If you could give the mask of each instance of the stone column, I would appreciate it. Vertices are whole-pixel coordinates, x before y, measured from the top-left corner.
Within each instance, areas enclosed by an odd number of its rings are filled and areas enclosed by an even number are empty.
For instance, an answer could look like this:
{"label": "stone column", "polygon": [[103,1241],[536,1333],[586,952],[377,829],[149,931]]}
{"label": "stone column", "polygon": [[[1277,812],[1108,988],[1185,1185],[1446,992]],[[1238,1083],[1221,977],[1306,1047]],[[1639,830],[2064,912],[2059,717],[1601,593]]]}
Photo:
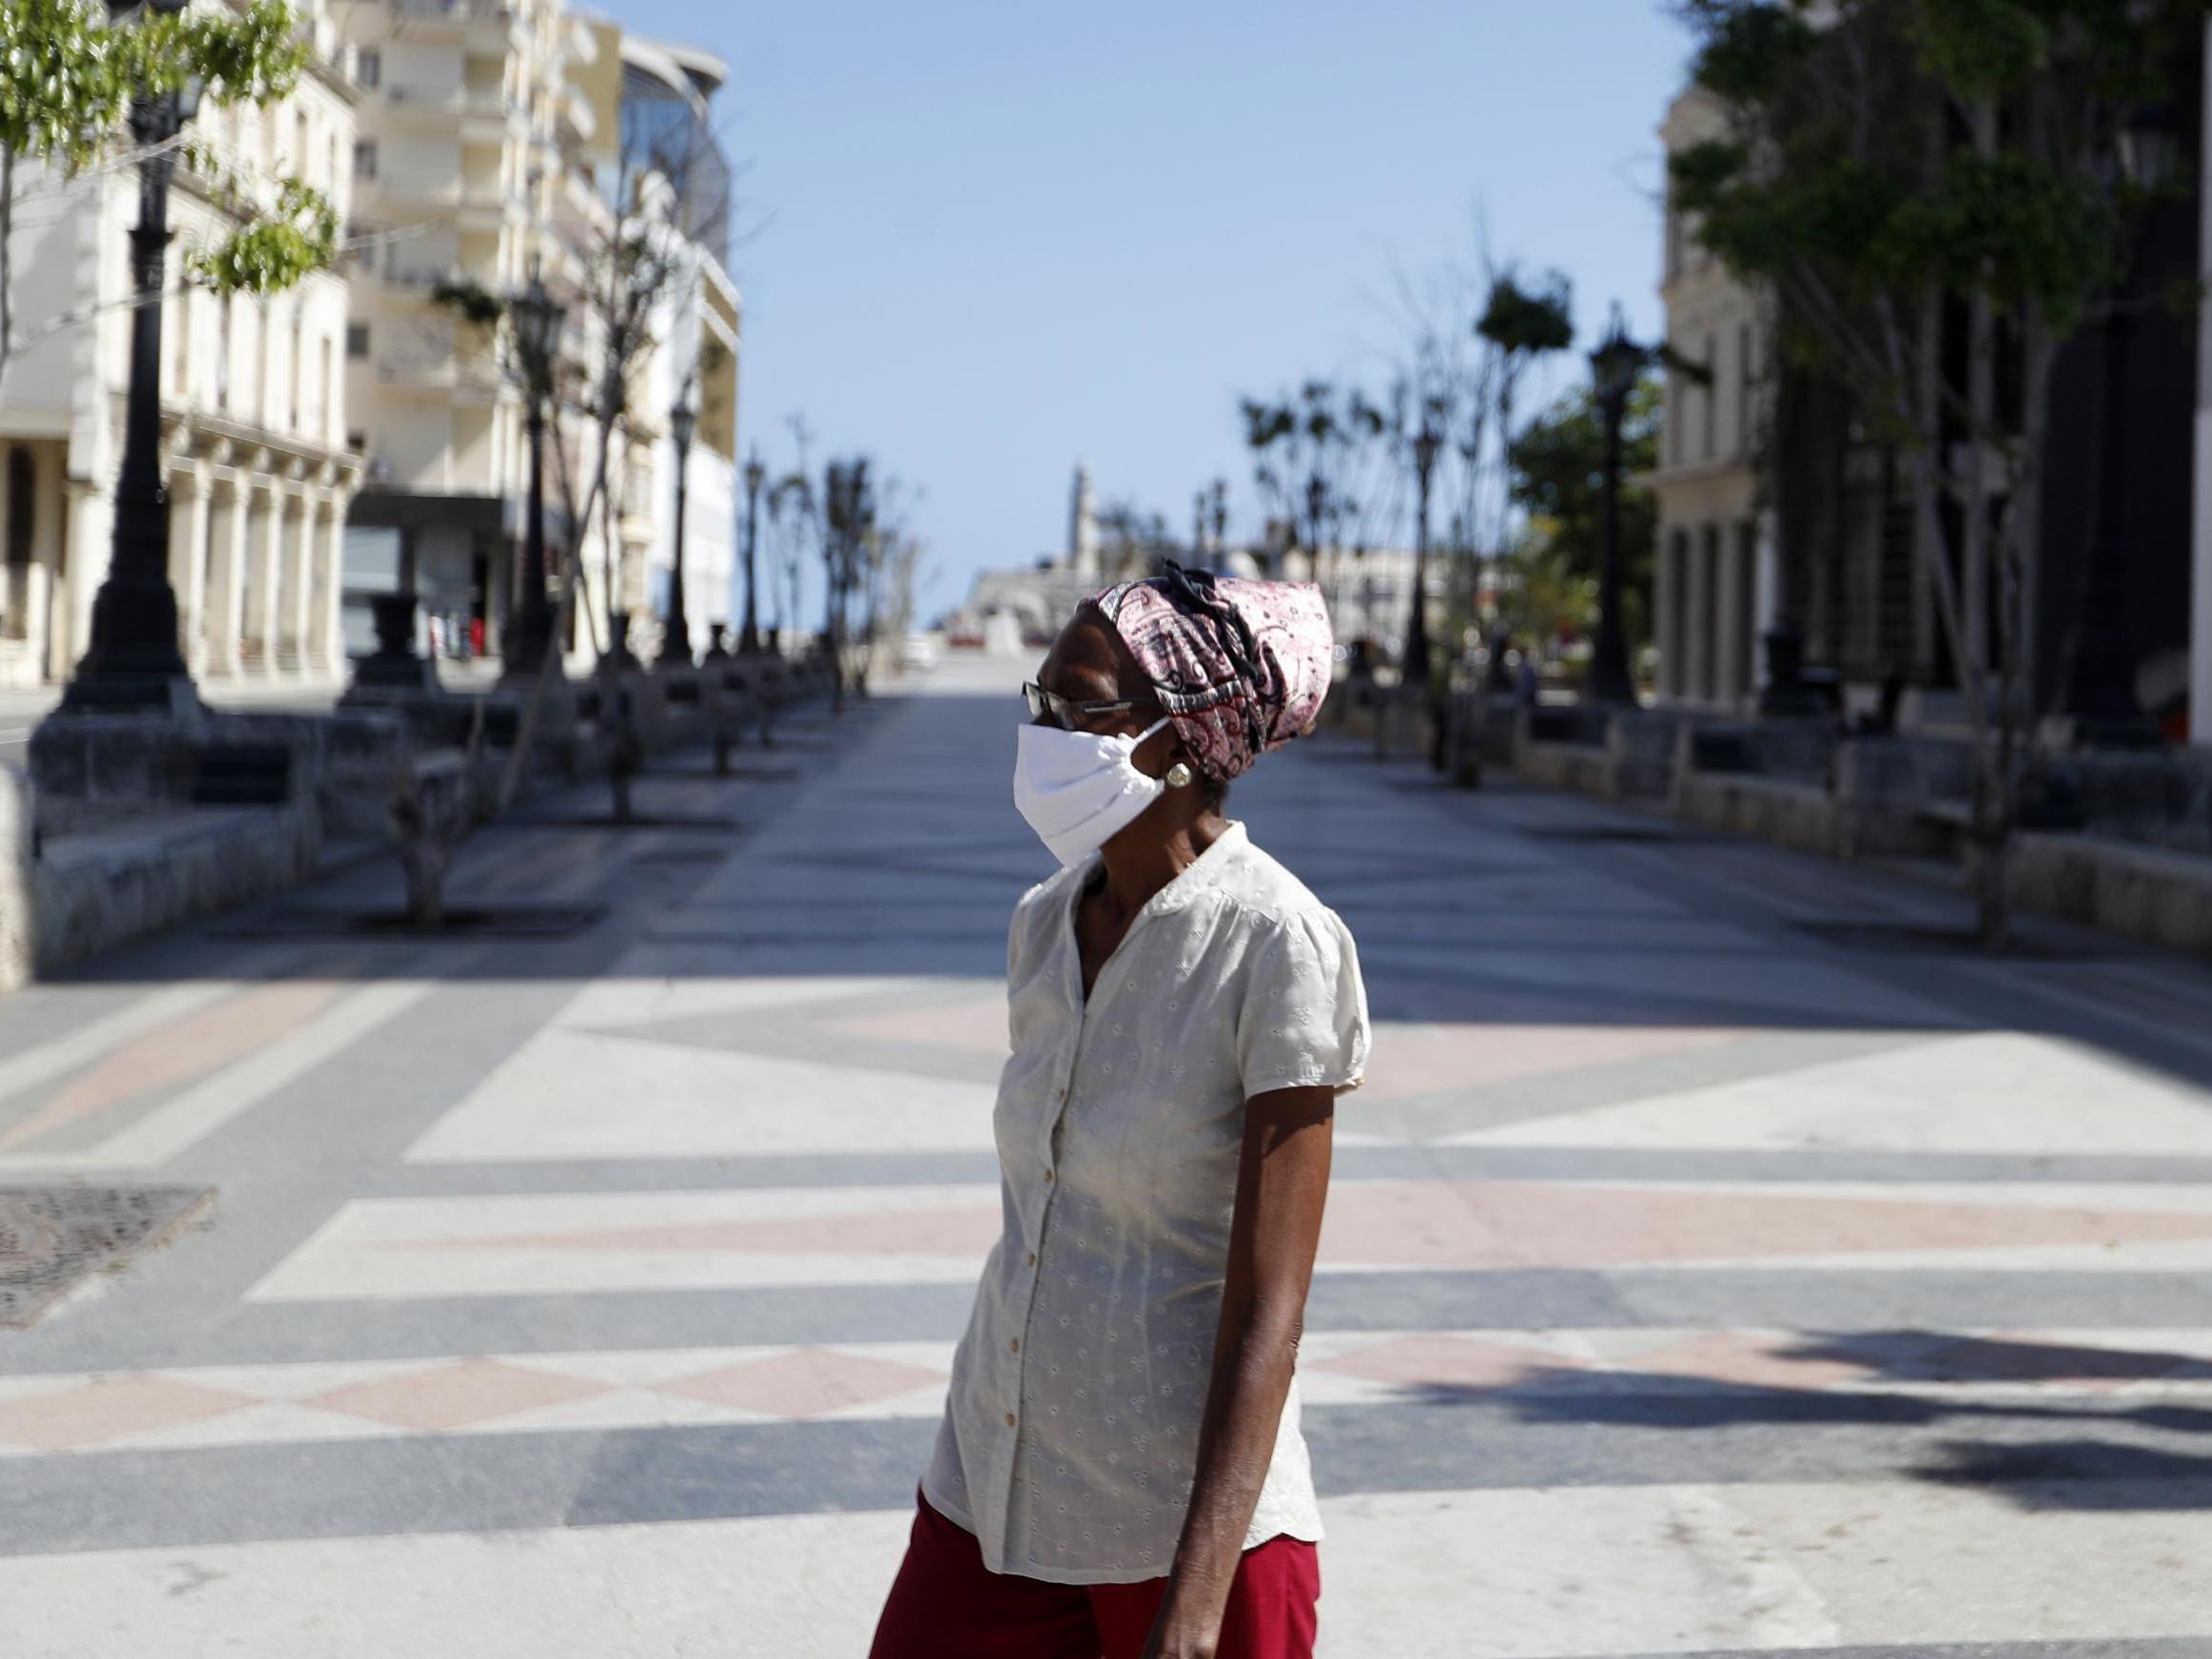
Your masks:
{"label": "stone column", "polygon": [[249,499],[244,477],[234,473],[212,505],[206,609],[206,673],[209,677],[233,678],[239,673],[243,595],[248,550],[247,541]]}
{"label": "stone column", "polygon": [[195,679],[205,673],[206,651],[206,580],[210,517],[210,478],[204,464],[172,473],[171,560],[172,583],[178,605],[180,648]]}
{"label": "stone column", "polygon": [[1719,529],[1714,576],[1714,693],[1716,699],[1733,711],[1739,703],[1747,682],[1749,619],[1744,602],[1745,590],[1744,566],[1749,560],[1748,537],[1740,522]]}
{"label": "stone column", "polygon": [[287,541],[288,565],[291,572],[284,624],[288,645],[285,660],[288,671],[303,677],[307,674],[310,623],[313,606],[316,570],[323,539],[318,533],[317,515],[319,492],[304,488],[293,498],[293,531]]}
{"label": "stone column", "polygon": [[1659,701],[1664,702],[1679,695],[1679,663],[1675,647],[1674,608],[1678,601],[1679,583],[1675,569],[1676,532],[1663,519],[1656,528],[1654,566],[1654,588],[1651,621],[1653,642],[1659,655],[1654,688]]}
{"label": "stone column", "polygon": [[1762,693],[1772,681],[1772,670],[1767,659],[1767,635],[1781,626],[1783,618],[1777,514],[1772,507],[1759,510],[1755,517],[1755,560],[1753,579],[1752,656],[1752,690]]}
{"label": "stone column", "polygon": [[281,505],[274,480],[257,476],[246,480],[247,521],[245,576],[243,586],[240,655],[242,672],[266,673],[273,662],[275,648],[274,631]]}
{"label": "stone column", "polygon": [[1686,550],[1688,569],[1683,587],[1685,603],[1684,636],[1684,696],[1699,704],[1710,702],[1713,696],[1713,551],[1717,529],[1709,524],[1698,527],[1688,538]]}
{"label": "stone column", "polygon": [[342,498],[326,493],[321,497],[317,517],[312,520],[313,567],[306,640],[308,673],[323,676],[336,675],[343,666],[338,644],[341,622],[344,510]]}

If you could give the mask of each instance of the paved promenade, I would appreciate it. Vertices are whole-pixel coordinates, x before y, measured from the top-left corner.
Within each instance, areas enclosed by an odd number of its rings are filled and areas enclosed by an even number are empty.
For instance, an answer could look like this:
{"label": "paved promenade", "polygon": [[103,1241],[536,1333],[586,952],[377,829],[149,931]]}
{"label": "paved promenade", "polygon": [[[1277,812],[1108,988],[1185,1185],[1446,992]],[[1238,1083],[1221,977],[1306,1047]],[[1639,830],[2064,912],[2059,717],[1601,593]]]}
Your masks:
{"label": "paved promenade", "polygon": [[[656,828],[613,833],[588,790],[472,843],[455,902],[586,906],[601,919],[566,936],[430,943],[304,933],[282,912],[205,927],[0,1002],[0,1185],[72,1181],[216,1187],[214,1209],[175,1239],[0,1340],[0,1652],[9,1659],[858,1657],[899,1553],[956,1338],[998,1214],[989,1132],[1008,906],[1049,862],[1008,801],[1017,673],[955,659],[914,693],[801,721],[735,780],[660,775],[639,790]],[[1331,1659],[1817,1653],[1830,1659],[2202,1659],[2212,1638],[2212,971],[2055,929],[2028,962],[1852,947],[1832,926],[1947,919],[1934,890],[1508,786],[1458,794],[1325,736],[1273,756],[1232,792],[1231,810],[1345,916],[1360,940],[1378,1028],[1369,1084],[1340,1103],[1338,1162],[1301,1374],[1324,1515],[1322,1650]],[[390,901],[390,873],[364,866],[306,897],[333,908]]]}

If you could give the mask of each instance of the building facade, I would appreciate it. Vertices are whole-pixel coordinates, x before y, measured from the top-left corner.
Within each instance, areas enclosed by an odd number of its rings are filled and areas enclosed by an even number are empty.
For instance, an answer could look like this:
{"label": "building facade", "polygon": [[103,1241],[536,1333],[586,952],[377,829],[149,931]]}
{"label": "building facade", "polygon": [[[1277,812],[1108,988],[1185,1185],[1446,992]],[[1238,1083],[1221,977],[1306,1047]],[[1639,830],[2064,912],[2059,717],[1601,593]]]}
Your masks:
{"label": "building facade", "polygon": [[[1772,689],[1771,639],[1850,717],[1871,715],[1908,727],[1958,729],[1957,674],[1938,612],[1931,573],[1957,533],[1939,538],[1915,512],[1906,453],[1871,435],[1840,383],[1776,356],[1777,302],[1741,287],[1696,241],[1695,226],[1667,213],[1662,286],[1669,345],[1706,372],[1670,377],[1661,462],[1650,480],[1660,502],[1654,624],[1661,702],[1730,712],[1751,712]],[[2212,198],[2201,170],[2138,215],[2131,228],[2130,349],[2116,358],[2113,321],[2094,316],[2058,349],[2045,416],[2048,462],[2032,506],[2035,545],[2030,636],[2023,643],[2036,710],[2055,734],[2071,729],[2092,588],[2104,595],[2097,622],[2132,678],[2135,703],[2171,737],[2212,738],[2212,346],[2163,299],[2212,273]],[[2211,157],[2203,116],[2212,34],[2173,74],[2179,91],[2169,113],[2184,150]],[[1719,133],[1721,113],[1700,88],[1676,98],[1660,131],[1669,153]],[[1967,307],[1951,300],[1928,309],[1927,357],[1948,375],[1966,361]],[[1966,439],[1948,417],[1942,438],[1954,476],[1975,471]],[[2111,421],[2123,421],[2127,441],[2114,454],[2104,442]]]}
{"label": "building facade", "polygon": [[[345,427],[347,289],[343,274],[325,271],[271,299],[220,296],[176,281],[185,261],[240,223],[224,184],[182,162],[174,172],[160,397],[170,514],[171,580],[179,604],[181,647],[194,674],[211,690],[251,681],[335,682],[346,666],[339,624],[343,525],[363,467]],[[18,175],[19,216],[14,246],[17,318],[30,342],[11,362],[0,404],[0,686],[27,688],[65,681],[88,645],[92,600],[107,574],[130,365],[131,293],[128,231],[137,214],[135,169],[124,167],[76,181]],[[271,178],[301,177],[346,210],[357,94],[337,68],[342,42],[322,5],[300,7],[315,53],[293,92],[265,108],[205,107],[193,128],[223,169],[254,189]]]}
{"label": "building facade", "polygon": [[611,574],[605,569],[603,537],[586,549],[587,592],[612,593],[635,619],[634,640],[656,656],[664,645],[678,553],[675,535],[678,457],[669,415],[680,402],[695,412],[695,431],[682,474],[684,504],[681,557],[690,648],[703,651],[714,624],[731,622],[738,495],[736,448],[741,319],[738,294],[723,267],[731,176],[714,130],[710,99],[726,78],[726,67],[703,51],[625,34],[619,48],[620,175],[649,180],[660,200],[653,218],[673,228],[673,279],[655,303],[650,333],[655,344],[640,366],[622,448],[621,568]]}
{"label": "building facade", "polygon": [[[1775,580],[1772,521],[1759,498],[1758,456],[1767,406],[1763,368],[1769,358],[1771,333],[1759,297],[1744,288],[1695,240],[1693,228],[1670,205],[1666,215],[1661,296],[1669,342],[1701,373],[1672,367],[1666,382],[1659,465],[1647,480],[1657,505],[1653,628],[1659,698],[1665,703],[1733,712],[1750,706],[1760,683],[1760,637],[1772,625]],[[1676,99],[1659,131],[1667,153],[1717,135],[1718,115],[1707,95],[1694,87]]]}
{"label": "building facade", "polygon": [[[413,585],[425,618],[446,622],[440,636],[479,637],[496,653],[514,590],[528,482],[527,408],[494,335],[439,302],[441,286],[509,296],[526,286],[553,207],[576,183],[554,157],[588,166],[597,146],[611,153],[615,107],[596,109],[570,71],[592,62],[616,32],[573,17],[552,0],[335,0],[360,99],[359,129],[351,151],[354,312],[346,342],[356,392],[346,416],[353,441],[367,458],[366,480],[351,515],[348,633],[356,652],[369,648],[367,594]],[[559,490],[548,484],[548,525],[557,559],[573,536]]]}
{"label": "building facade", "polygon": [[[348,421],[368,459],[368,481],[355,504],[347,544],[354,648],[366,649],[369,595],[411,586],[421,598],[424,631],[448,649],[465,640],[496,654],[519,593],[530,475],[529,413],[503,323],[482,326],[456,313],[456,295],[511,299],[538,278],[562,308],[562,355],[575,365],[572,387],[549,405],[543,455],[548,584],[557,595],[572,561],[583,579],[561,647],[575,668],[596,661],[612,611],[632,615],[634,646],[655,652],[673,566],[676,463],[668,415],[680,396],[699,412],[686,477],[685,593],[697,644],[728,614],[737,410],[738,295],[720,263],[729,185],[706,102],[725,72],[709,55],[628,35],[614,22],[568,11],[557,0],[339,0],[363,107],[355,158],[358,313],[349,338],[362,390]],[[600,456],[589,399],[605,353],[604,334],[588,295],[606,291],[605,258],[622,220],[647,205],[676,245],[676,278],[654,298],[648,348],[629,364],[627,408],[609,438],[604,499],[591,504]]]}

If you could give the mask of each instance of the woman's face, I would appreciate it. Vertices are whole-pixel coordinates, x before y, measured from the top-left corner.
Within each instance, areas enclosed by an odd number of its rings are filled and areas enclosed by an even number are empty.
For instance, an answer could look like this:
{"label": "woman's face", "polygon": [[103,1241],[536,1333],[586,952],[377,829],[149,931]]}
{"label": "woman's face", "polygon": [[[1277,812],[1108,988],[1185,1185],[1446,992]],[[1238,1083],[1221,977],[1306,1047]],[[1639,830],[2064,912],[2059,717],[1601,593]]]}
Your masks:
{"label": "woman's face", "polygon": [[[1046,690],[1078,704],[1127,701],[1133,706],[1121,711],[1074,715],[1069,723],[1074,730],[1104,735],[1137,733],[1160,720],[1165,711],[1119,634],[1096,618],[1078,615],[1062,630],[1037,673],[1037,682]],[[1161,776],[1176,742],[1172,727],[1165,727],[1141,745],[1132,758],[1143,771]],[[1035,723],[1048,725],[1060,724],[1054,713],[1047,710]]]}

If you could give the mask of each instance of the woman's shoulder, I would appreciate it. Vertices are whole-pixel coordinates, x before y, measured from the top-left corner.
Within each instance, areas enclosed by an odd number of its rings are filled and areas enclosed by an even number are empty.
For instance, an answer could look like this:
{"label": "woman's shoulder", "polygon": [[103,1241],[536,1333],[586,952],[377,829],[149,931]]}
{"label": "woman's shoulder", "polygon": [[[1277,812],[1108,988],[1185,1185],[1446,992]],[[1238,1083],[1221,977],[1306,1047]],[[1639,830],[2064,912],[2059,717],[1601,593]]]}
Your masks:
{"label": "woman's shoulder", "polygon": [[1248,838],[1244,853],[1224,875],[1218,888],[1237,924],[1257,934],[1271,935],[1291,927],[1349,933],[1340,916],[1305,885],[1289,868]]}
{"label": "woman's shoulder", "polygon": [[1056,919],[1064,914],[1074,888],[1083,879],[1089,861],[1080,861],[1077,865],[1065,867],[1029,888],[1016,901],[1010,917],[1010,931],[1017,937],[1051,927]]}

